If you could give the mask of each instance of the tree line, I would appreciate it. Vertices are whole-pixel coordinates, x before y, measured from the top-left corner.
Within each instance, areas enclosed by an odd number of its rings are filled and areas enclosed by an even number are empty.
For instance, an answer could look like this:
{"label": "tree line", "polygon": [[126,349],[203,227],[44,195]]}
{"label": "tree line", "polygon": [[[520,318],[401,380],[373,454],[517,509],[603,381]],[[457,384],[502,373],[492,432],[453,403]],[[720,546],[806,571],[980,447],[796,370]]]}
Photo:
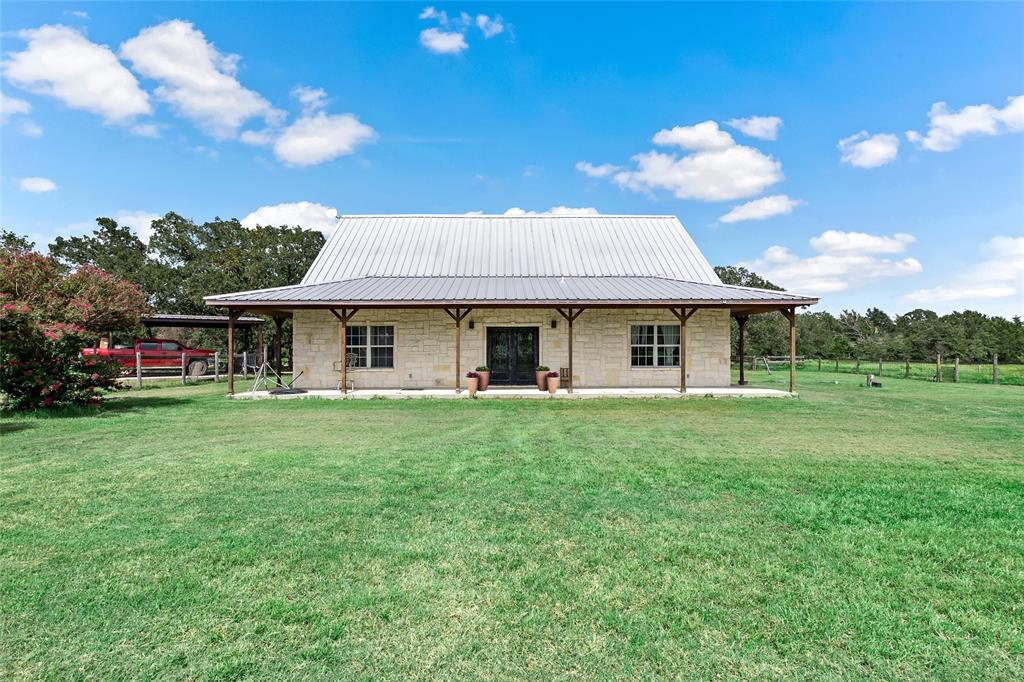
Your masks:
{"label": "tree line", "polygon": [[[941,315],[926,309],[916,309],[900,315],[891,316],[878,308],[871,308],[863,313],[849,309],[837,315],[824,311],[800,313],[797,322],[797,353],[802,356],[822,358],[924,361],[934,361],[938,353],[947,358],[959,357],[966,362],[987,362],[997,353],[1001,362],[1018,363],[1024,361],[1024,325],[1019,315],[1009,319],[968,310]],[[775,313],[751,316],[746,325],[746,352],[748,356],[787,355],[789,351],[788,321]],[[782,288],[742,267],[719,266],[714,268],[724,283],[777,290]],[[737,353],[736,345],[738,332],[733,321],[733,355]]]}
{"label": "tree line", "polygon": [[[272,226],[245,227],[236,219],[215,219],[200,223],[171,212],[152,222],[149,242],[144,242],[128,227],[109,217],[97,218],[97,228],[89,235],[57,238],[48,248],[48,255],[61,270],[72,272],[84,266],[93,266],[139,286],[145,293],[148,304],[156,312],[182,314],[217,314],[202,301],[204,296],[218,293],[275,287],[298,283],[325,242],[322,232],[296,227]],[[220,348],[226,344],[223,330],[175,329],[173,336],[190,345]],[[36,247],[27,238],[6,230],[0,234],[0,245],[7,251],[31,251]],[[290,324],[285,324],[282,341],[286,348],[290,339]],[[273,343],[274,324],[266,327],[268,345]],[[140,325],[124,336],[144,334]]]}
{"label": "tree line", "polygon": [[[149,242],[143,242],[131,229],[108,217],[97,218],[97,228],[89,235],[57,238],[49,247],[49,255],[59,267],[70,273],[84,266],[93,266],[140,286],[151,308],[162,313],[211,314],[202,297],[216,293],[283,286],[298,283],[325,242],[321,232],[286,226],[243,227],[237,219],[216,219],[200,223],[171,212],[153,222]],[[802,312],[798,318],[797,354],[812,357],[930,361],[939,353],[971,362],[989,361],[995,353],[1005,362],[1024,362],[1024,326],[1019,315],[1009,320],[969,310],[942,315],[919,308],[894,317],[875,307],[863,313],[850,310],[837,315],[827,312]],[[783,355],[788,353],[788,324],[779,314],[752,315],[746,326],[748,355]],[[741,267],[719,266],[715,268],[724,283],[779,290],[779,286]],[[223,332],[207,330],[182,330],[175,335],[187,343],[223,345]],[[0,240],[4,249],[32,250],[34,245],[12,232],[3,231]],[[290,325],[285,325],[283,344],[286,348],[290,339]],[[267,325],[268,343],[273,341],[274,325]],[[735,355],[738,335],[734,321],[733,350]]]}

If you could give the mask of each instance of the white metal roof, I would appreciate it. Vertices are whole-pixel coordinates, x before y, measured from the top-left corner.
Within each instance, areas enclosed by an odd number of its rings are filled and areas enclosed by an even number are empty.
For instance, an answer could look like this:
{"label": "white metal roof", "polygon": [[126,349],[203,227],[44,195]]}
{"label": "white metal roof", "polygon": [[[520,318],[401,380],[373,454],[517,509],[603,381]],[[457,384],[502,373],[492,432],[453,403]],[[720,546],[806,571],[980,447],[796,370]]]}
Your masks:
{"label": "white metal roof", "polygon": [[439,215],[344,216],[308,271],[300,284],[317,284],[363,277],[658,277],[708,284],[722,284],[676,216],[603,215],[599,216],[491,216]]}

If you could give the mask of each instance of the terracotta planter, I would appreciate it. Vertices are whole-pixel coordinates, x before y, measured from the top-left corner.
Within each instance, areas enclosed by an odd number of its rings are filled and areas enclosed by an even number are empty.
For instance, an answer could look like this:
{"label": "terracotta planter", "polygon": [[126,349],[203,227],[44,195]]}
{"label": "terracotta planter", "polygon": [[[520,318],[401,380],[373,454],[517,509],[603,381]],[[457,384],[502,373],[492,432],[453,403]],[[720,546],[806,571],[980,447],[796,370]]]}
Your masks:
{"label": "terracotta planter", "polygon": [[547,375],[550,370],[546,370],[542,371],[536,371],[536,381],[538,390],[543,391],[547,390]]}
{"label": "terracotta planter", "polygon": [[474,377],[469,377],[471,378],[467,378],[467,385],[470,397],[475,397],[478,389],[478,385],[479,379]]}
{"label": "terracotta planter", "polygon": [[482,391],[486,391],[489,384],[490,376],[490,371],[479,371],[479,381],[478,390]]}
{"label": "terracotta planter", "polygon": [[547,377],[547,389],[549,393],[553,396],[556,394],[559,387],[560,381],[560,377]]}

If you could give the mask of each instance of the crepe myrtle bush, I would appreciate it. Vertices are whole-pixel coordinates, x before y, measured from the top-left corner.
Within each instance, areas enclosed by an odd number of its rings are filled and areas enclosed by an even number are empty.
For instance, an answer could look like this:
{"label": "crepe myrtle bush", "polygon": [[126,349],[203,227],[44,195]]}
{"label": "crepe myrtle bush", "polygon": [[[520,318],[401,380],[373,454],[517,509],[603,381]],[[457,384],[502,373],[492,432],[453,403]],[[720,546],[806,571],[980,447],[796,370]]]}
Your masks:
{"label": "crepe myrtle bush", "polygon": [[73,323],[51,322],[40,322],[26,303],[13,303],[0,298],[0,406],[7,410],[49,409],[72,406],[100,407],[104,392],[117,389],[116,378],[120,371],[115,363],[93,358],[86,360],[80,353],[87,334],[83,328]]}

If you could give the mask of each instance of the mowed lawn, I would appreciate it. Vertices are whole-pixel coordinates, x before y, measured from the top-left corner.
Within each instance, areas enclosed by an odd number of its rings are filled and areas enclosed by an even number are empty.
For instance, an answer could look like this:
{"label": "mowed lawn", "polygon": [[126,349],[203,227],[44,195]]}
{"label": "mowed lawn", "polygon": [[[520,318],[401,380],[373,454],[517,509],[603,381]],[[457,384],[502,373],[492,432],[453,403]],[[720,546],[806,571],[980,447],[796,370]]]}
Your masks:
{"label": "mowed lawn", "polygon": [[227,401],[223,385],[129,391],[100,416],[4,417],[0,459],[0,679],[485,678],[758,678],[793,677],[1024,679],[1024,388],[886,379],[884,389],[864,389],[860,377],[801,371],[801,397],[792,400],[410,401]]}

